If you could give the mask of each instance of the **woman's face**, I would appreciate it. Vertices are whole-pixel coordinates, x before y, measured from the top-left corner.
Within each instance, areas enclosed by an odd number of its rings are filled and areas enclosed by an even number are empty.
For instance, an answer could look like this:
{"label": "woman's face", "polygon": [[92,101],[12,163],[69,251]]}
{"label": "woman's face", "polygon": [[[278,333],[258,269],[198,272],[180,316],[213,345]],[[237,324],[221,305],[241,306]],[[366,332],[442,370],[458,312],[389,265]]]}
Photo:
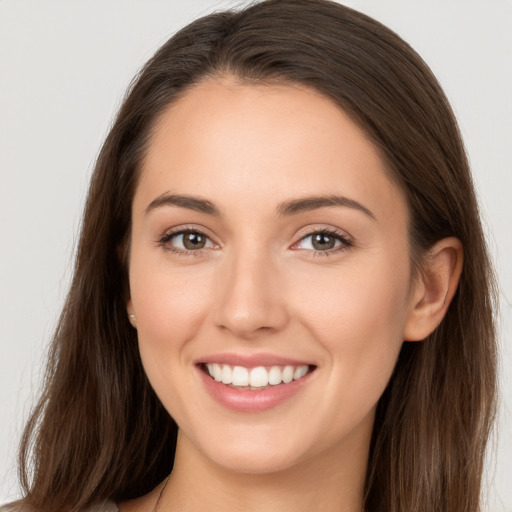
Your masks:
{"label": "woman's face", "polygon": [[367,453],[376,405],[392,373],[403,339],[412,306],[412,284],[409,256],[407,207],[402,193],[388,177],[383,161],[369,139],[333,102],[314,91],[299,86],[247,85],[228,78],[202,81],[166,110],[156,126],[134,199],[129,275],[131,295],[127,310],[135,315],[142,361],[153,388],[179,426],[182,445],[223,468],[258,473],[283,469],[324,456],[360,457]]}

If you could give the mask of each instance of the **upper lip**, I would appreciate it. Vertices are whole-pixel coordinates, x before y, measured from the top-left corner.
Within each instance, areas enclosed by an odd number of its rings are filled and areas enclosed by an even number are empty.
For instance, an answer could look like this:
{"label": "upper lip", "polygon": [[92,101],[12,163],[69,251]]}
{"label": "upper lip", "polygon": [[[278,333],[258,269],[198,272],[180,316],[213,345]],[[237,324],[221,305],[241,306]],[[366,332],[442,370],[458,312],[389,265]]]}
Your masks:
{"label": "upper lip", "polygon": [[195,364],[208,364],[210,363],[225,364],[232,366],[240,366],[250,368],[261,366],[289,366],[311,365],[312,363],[307,361],[286,357],[268,353],[256,353],[252,354],[232,353],[218,353],[209,355],[197,360]]}

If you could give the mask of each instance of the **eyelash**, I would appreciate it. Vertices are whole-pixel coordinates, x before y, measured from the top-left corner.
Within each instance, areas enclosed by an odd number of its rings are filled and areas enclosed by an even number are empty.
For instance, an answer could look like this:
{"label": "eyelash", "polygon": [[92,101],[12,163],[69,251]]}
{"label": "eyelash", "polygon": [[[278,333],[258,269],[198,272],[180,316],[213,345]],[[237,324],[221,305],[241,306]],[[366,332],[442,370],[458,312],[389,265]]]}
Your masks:
{"label": "eyelash", "polygon": [[201,256],[205,251],[209,249],[200,249],[194,250],[180,249],[175,247],[169,243],[171,239],[179,235],[183,235],[192,233],[200,235],[211,241],[211,238],[199,229],[191,227],[189,228],[185,227],[181,227],[177,229],[169,232],[168,232],[163,236],[159,239],[157,245],[179,256],[195,256],[193,257]]}
{"label": "eyelash", "polygon": [[325,250],[295,249],[298,250],[307,250],[311,253],[313,257],[319,257],[330,256],[345,251],[354,245],[353,241],[345,234],[334,229],[322,228],[320,229],[314,230],[303,234],[299,240],[294,245],[294,246],[310,237],[317,235],[323,235],[334,238],[335,240],[340,242],[339,246],[331,249]]}
{"label": "eyelash", "polygon": [[[354,245],[353,241],[344,234],[336,230],[332,229],[322,228],[304,233],[297,242],[292,245],[295,246],[310,237],[317,235],[323,235],[331,237],[340,242],[339,246],[335,248],[326,250],[294,249],[297,250],[306,250],[312,253],[312,257],[325,256],[329,256],[347,250]],[[192,233],[206,237],[211,242],[211,238],[199,229],[190,227],[192,228],[181,228],[167,233],[157,241],[157,245],[164,248],[169,251],[180,256],[191,256],[198,257],[211,248],[191,250],[177,248],[169,243],[171,239],[179,235],[183,235]]]}

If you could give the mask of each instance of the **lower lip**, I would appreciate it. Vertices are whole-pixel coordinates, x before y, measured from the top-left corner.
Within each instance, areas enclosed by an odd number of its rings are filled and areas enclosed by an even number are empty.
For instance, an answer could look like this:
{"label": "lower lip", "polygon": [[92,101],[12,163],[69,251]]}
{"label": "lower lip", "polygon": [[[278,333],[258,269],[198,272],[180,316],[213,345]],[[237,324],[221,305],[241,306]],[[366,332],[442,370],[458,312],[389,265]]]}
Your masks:
{"label": "lower lip", "polygon": [[313,372],[310,372],[300,379],[291,382],[287,384],[283,383],[260,390],[250,390],[233,388],[216,381],[207,374],[200,368],[198,368],[199,373],[210,395],[219,403],[225,407],[232,410],[242,412],[260,412],[268,410],[279,405],[299,392],[306,383]]}

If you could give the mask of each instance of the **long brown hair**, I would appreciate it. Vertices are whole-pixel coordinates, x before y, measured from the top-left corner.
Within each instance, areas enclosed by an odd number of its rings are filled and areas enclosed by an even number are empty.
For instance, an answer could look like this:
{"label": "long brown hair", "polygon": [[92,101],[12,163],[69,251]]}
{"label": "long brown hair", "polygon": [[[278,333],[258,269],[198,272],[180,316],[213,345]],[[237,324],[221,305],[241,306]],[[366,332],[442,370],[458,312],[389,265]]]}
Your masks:
{"label": "long brown hair", "polygon": [[422,256],[436,241],[452,235],[460,239],[464,248],[464,268],[457,293],[441,325],[422,343],[404,343],[395,371],[379,403],[372,440],[366,485],[365,507],[368,511],[399,512],[475,512],[479,510],[483,457],[495,409],[496,353],[493,315],[495,300],[494,284],[468,164],[455,118],[437,81],[421,58],[398,36],[378,22],[351,9],[326,0],[267,0],[242,10],[216,13],[193,22],[166,42],[135,78],[99,155],[87,198],[72,284],[52,343],[43,394],[24,432],[20,453],[20,474],[27,502],[42,512],[76,511],[103,499],[123,500],[144,494],[158,484],[172,469],[177,427],[152,391],[141,365],[136,336],[127,319],[127,249],[131,223],[131,205],[141,164],[159,114],[193,85],[207,77],[229,73],[248,83],[300,83],[314,88],[335,102],[360,125],[378,148],[409,203],[411,257],[418,267]]}

